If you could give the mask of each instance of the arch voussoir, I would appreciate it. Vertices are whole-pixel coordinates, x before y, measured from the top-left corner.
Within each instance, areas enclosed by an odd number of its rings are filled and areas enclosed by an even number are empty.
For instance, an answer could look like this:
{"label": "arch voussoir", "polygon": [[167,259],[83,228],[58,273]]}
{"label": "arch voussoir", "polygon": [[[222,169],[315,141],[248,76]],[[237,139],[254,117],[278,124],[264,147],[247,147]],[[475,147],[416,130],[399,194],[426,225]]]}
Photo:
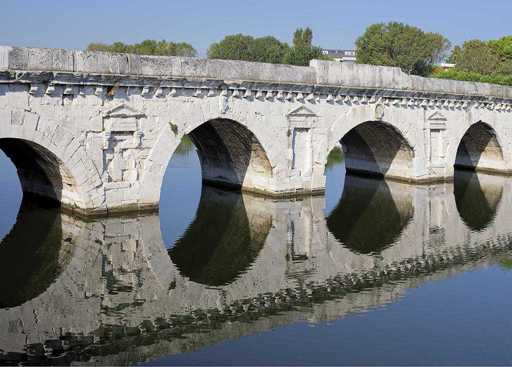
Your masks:
{"label": "arch voussoir", "polygon": [[16,163],[16,156],[24,155],[32,157],[33,162],[24,163],[33,165],[38,169],[32,168],[39,173],[30,172],[30,167],[21,168],[18,163],[17,169],[24,191],[48,197],[60,202],[66,207],[86,213],[97,210],[99,201],[98,195],[93,199],[89,194],[103,183],[94,163],[88,157],[83,146],[72,133],[61,127],[55,128],[52,135],[37,129],[24,126],[12,126],[8,129],[1,129],[0,134],[0,139],[3,143],[3,148],[7,155]]}
{"label": "arch voussoir", "polygon": [[338,121],[333,127],[332,136],[329,142],[329,152],[341,143],[345,157],[345,165],[348,172],[413,182],[418,180],[415,174],[413,162],[415,158],[414,149],[412,145],[398,126],[389,122],[369,120],[355,123],[346,123],[342,125],[342,121]]}
{"label": "arch voussoir", "polygon": [[505,147],[502,143],[501,137],[494,127],[483,121],[479,121],[472,124],[465,130],[460,138],[453,160],[455,168],[466,169],[484,172],[510,174],[512,171],[508,164],[504,150]]}

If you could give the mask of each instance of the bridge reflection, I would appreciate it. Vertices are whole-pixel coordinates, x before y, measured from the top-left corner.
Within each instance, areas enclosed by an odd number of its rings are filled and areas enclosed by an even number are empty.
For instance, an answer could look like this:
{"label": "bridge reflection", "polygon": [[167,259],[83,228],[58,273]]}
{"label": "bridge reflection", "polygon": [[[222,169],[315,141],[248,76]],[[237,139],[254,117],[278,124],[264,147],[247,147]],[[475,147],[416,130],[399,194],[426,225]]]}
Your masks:
{"label": "bridge reflection", "polygon": [[414,212],[411,194],[408,190],[392,193],[389,184],[383,180],[370,179],[347,175],[345,179],[345,187],[340,201],[328,218],[327,223],[328,229],[336,239],[355,252],[363,254],[377,253],[396,242],[405,227],[413,217]]}
{"label": "bridge reflection", "polygon": [[503,187],[507,181],[506,177],[498,176],[477,175],[472,172],[459,170],[455,172],[454,183],[454,190],[457,208],[462,219],[472,230],[477,231],[484,230],[493,220],[496,214],[497,208],[501,200],[503,192]]}
{"label": "bridge reflection", "polygon": [[[347,177],[345,191],[337,207],[327,219],[323,215],[324,197],[311,197],[289,201],[271,199],[204,188],[195,220],[174,247],[167,251],[162,239],[158,215],[110,218],[85,221],[54,209],[34,209],[24,202],[15,226],[0,246],[2,266],[2,308],[0,314],[0,363],[69,363],[74,360],[113,364],[141,361],[164,354],[179,353],[304,319],[314,322],[341,318],[348,314],[389,303],[426,280],[442,278],[454,273],[499,260],[501,255],[511,250],[512,227],[509,222],[512,197],[511,183],[506,180],[472,173],[451,185],[417,186]],[[477,219],[469,214],[482,207],[487,208]],[[14,258],[18,267],[10,266]],[[9,277],[10,270],[19,272]],[[44,242],[40,248],[33,243]]]}
{"label": "bridge reflection", "polygon": [[187,277],[192,281],[207,285],[218,286],[229,284],[245,271],[253,263],[263,246],[272,223],[272,216],[255,216],[246,209],[243,196],[236,192],[221,190],[207,185],[203,185],[199,207],[195,218],[185,233],[168,252],[171,259],[183,276]]}
{"label": "bridge reflection", "polygon": [[3,239],[0,246],[0,279],[4,280],[0,282],[0,308],[17,306],[37,296],[45,291],[65,267],[69,259],[68,249],[70,245],[62,236],[61,227],[61,213],[54,203],[36,201],[29,195],[24,196],[16,223],[10,231]]}

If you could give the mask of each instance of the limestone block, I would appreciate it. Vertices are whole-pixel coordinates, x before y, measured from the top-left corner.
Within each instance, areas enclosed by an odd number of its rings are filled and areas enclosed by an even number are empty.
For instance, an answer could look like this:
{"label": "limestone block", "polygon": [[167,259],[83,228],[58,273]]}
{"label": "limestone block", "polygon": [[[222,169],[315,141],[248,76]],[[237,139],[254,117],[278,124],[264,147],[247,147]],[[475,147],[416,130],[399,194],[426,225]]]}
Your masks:
{"label": "limestone block", "polygon": [[105,198],[106,204],[108,208],[113,208],[122,206],[123,202],[122,200],[123,196],[123,191],[118,189],[109,189],[105,191]]}
{"label": "limestone block", "polygon": [[7,100],[7,96],[6,95],[9,90],[9,86],[6,84],[0,84],[0,108],[4,108],[6,105]]}
{"label": "limestone block", "polygon": [[104,165],[103,142],[103,138],[101,135],[97,135],[89,134],[85,144],[85,148],[88,156],[92,161],[96,168],[98,172],[102,173],[104,170]]}
{"label": "limestone block", "polygon": [[57,96],[53,94],[51,95],[45,94],[40,97],[41,98],[33,99],[38,102],[31,102],[31,104],[38,103],[41,105],[53,106],[57,106],[62,105],[62,98],[61,96]]}
{"label": "limestone block", "polygon": [[113,118],[111,119],[107,119],[105,122],[105,129],[110,131],[113,132],[132,132],[137,130],[137,122],[136,118],[129,118],[117,119]]}
{"label": "limestone block", "polygon": [[26,85],[18,84],[10,84],[8,91],[6,94],[6,98],[5,103],[8,107],[13,108],[29,108],[29,100],[30,96],[28,93],[28,88]]}
{"label": "limestone block", "polygon": [[123,54],[117,54],[98,52],[76,51],[74,53],[75,63],[75,67],[74,71],[81,72],[103,73],[112,74],[130,74],[129,60],[127,55]]}
{"label": "limestone block", "polygon": [[88,132],[99,132],[103,131],[103,118],[99,115],[93,115],[85,122],[84,126],[80,126],[81,129]]}
{"label": "limestone block", "polygon": [[23,125],[24,121],[25,110],[15,109],[16,110],[12,110],[10,114],[10,124],[13,125]]}
{"label": "limestone block", "polygon": [[11,117],[10,121],[12,125],[24,126],[28,130],[36,130],[39,120],[39,115],[30,111],[16,109],[11,111]]}
{"label": "limestone block", "polygon": [[136,62],[134,70],[140,74],[146,75],[165,76],[171,76],[180,75],[181,70],[180,65],[182,58],[178,57],[169,58],[167,57],[141,55],[138,58],[138,62]]}
{"label": "limestone block", "polygon": [[122,174],[122,180],[128,182],[133,182],[137,181],[138,177],[138,174],[137,170],[133,169],[128,169],[130,170],[124,170]]}
{"label": "limestone block", "polygon": [[7,68],[41,71],[73,71],[73,51],[61,49],[48,49],[28,48],[10,47],[0,46],[0,68],[9,69]]}
{"label": "limestone block", "polygon": [[116,155],[109,164],[108,167],[108,172],[110,177],[112,181],[122,181],[122,172],[125,167],[125,163],[123,159],[117,155]]}
{"label": "limestone block", "polygon": [[27,69],[32,70],[70,71],[73,71],[73,51],[61,49],[38,49],[32,48],[28,49],[27,62]]}
{"label": "limestone block", "polygon": [[130,187],[130,183],[129,182],[125,182],[121,181],[119,182],[107,182],[104,184],[105,188],[110,190],[117,189],[124,189]]}
{"label": "limestone block", "polygon": [[138,191],[138,187],[134,186],[132,186],[128,189],[123,190],[123,203],[130,204],[136,203],[140,198],[140,195]]}
{"label": "limestone block", "polygon": [[0,109],[0,125],[9,124],[10,124],[11,120],[11,110],[4,109]]}
{"label": "limestone block", "polygon": [[90,206],[86,209],[100,209],[104,207],[105,203],[105,197],[104,190],[102,189],[95,189],[87,194],[89,194],[90,202]]}
{"label": "limestone block", "polygon": [[52,140],[57,145],[63,144],[64,145],[68,145],[74,138],[74,136],[72,132],[63,128],[55,128],[55,132],[53,137]]}

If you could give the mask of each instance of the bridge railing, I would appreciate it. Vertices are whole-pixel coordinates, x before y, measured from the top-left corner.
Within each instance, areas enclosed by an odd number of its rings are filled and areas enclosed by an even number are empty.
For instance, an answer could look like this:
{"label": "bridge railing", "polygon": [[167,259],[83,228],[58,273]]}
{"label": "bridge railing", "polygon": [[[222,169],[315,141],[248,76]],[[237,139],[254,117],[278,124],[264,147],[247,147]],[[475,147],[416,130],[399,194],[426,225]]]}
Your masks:
{"label": "bridge railing", "polygon": [[58,49],[30,48],[0,46],[0,71],[23,71],[121,75],[141,77],[213,79],[227,81],[249,81],[263,83],[286,83],[308,85],[317,85],[348,88],[360,88],[385,89],[389,91],[416,92],[423,94],[439,94],[496,98],[503,99],[512,99],[512,87],[481,83],[419,77],[404,73],[399,68],[356,64],[347,64],[330,61],[312,60],[309,67],[227,60],[215,60],[185,57],[145,56],[147,55],[124,54]]}

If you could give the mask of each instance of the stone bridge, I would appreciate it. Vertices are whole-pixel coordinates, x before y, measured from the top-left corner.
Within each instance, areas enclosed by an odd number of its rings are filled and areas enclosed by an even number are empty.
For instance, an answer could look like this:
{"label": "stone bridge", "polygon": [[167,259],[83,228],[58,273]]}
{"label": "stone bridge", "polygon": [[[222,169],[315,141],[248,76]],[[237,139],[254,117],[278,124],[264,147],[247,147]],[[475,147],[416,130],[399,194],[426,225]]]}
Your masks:
{"label": "stone bridge", "polygon": [[314,60],[306,67],[219,60],[96,53],[56,49],[4,47],[0,48],[0,147],[12,160],[17,167],[24,192],[34,193],[59,200],[66,206],[85,214],[157,208],[166,166],[185,133],[191,137],[199,152],[204,181],[274,196],[286,196],[322,192],[325,187],[325,164],[330,150],[341,143],[345,152],[347,169],[415,183],[451,180],[455,166],[500,173],[512,173],[512,88],[493,85],[423,78],[404,74],[397,68],[345,64]]}

